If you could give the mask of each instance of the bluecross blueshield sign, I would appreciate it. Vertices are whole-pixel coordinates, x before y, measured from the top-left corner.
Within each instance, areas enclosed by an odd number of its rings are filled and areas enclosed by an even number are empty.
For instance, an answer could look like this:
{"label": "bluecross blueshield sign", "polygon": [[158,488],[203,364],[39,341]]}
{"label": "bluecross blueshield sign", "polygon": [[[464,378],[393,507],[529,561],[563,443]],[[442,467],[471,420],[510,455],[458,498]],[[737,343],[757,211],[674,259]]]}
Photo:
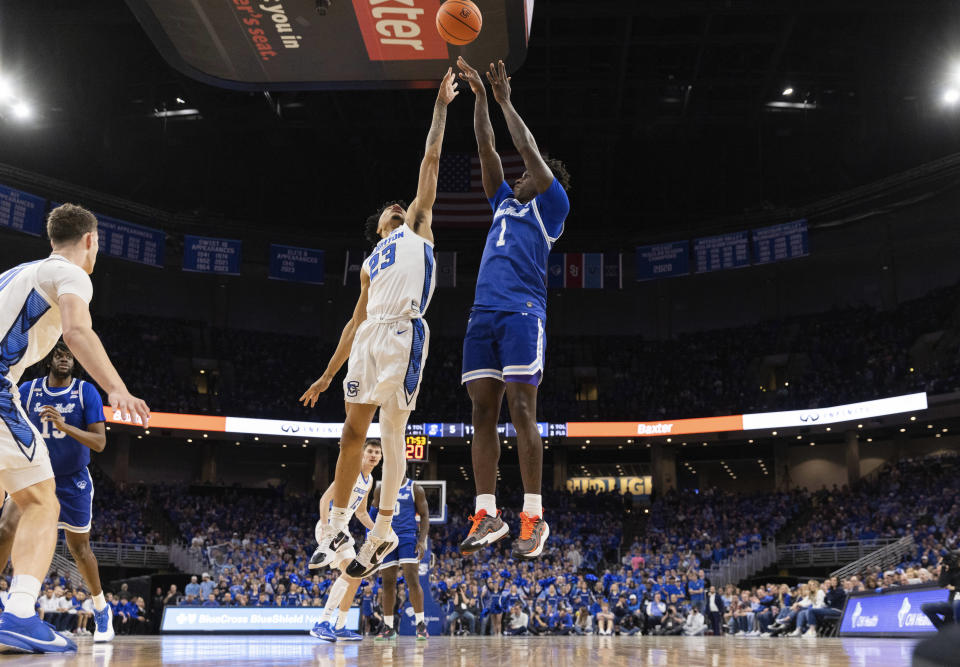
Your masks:
{"label": "bluecross blueshield sign", "polygon": [[940,602],[948,600],[948,590],[941,588],[919,587],[892,588],[885,592],[851,596],[846,603],[839,631],[840,636],[866,636],[915,635],[936,632],[935,628],[921,609],[922,604],[929,602]]}
{"label": "bluecross blueshield sign", "polygon": [[[254,632],[307,632],[319,621],[323,611],[321,607],[182,607],[166,607],[164,611],[161,632],[195,633]],[[359,607],[352,607],[348,613],[346,627],[352,630],[357,630],[359,623]]]}

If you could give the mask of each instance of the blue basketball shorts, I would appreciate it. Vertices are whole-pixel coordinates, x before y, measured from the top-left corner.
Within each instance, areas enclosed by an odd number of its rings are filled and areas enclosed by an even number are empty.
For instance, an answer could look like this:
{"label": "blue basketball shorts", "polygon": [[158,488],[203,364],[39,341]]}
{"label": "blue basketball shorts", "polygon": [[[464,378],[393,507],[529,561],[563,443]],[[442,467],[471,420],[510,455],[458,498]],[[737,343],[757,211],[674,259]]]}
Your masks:
{"label": "blue basketball shorts", "polygon": [[55,477],[56,495],[60,505],[60,514],[58,522],[58,528],[73,533],[88,533],[91,527],[93,498],[94,494],[92,479],[87,468],[83,468],[74,474]]}
{"label": "blue basketball shorts", "polygon": [[538,386],[543,376],[545,347],[545,321],[534,314],[523,312],[487,311],[473,310],[469,318],[463,347],[462,384],[481,378],[491,378],[507,382],[521,382]]}
{"label": "blue basketball shorts", "polygon": [[417,537],[417,533],[398,533],[399,543],[397,548],[385,556],[379,568],[381,570],[401,564],[410,563],[419,563],[416,553]]}

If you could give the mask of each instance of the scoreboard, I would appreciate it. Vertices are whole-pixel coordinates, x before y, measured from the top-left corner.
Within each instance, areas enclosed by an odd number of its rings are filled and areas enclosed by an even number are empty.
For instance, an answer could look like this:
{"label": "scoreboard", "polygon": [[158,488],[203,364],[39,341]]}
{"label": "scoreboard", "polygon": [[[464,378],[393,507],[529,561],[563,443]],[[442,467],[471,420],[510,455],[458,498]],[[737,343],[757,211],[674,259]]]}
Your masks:
{"label": "scoreboard", "polygon": [[405,440],[406,448],[406,460],[414,462],[425,462],[428,460],[429,448],[427,437],[424,435],[407,435]]}

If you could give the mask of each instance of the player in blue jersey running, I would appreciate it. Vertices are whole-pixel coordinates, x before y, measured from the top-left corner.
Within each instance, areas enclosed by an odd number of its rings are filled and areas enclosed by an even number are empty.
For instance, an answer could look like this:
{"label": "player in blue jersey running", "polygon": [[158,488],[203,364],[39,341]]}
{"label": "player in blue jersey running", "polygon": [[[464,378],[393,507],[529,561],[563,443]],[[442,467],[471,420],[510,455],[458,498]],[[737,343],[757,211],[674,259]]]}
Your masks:
{"label": "player in blue jersey running", "polygon": [[473,439],[472,458],[477,494],[471,530],[461,545],[462,552],[471,553],[506,536],[509,529],[499,516],[495,495],[500,446],[497,428],[502,401],[506,393],[511,419],[516,429],[524,494],[520,534],[513,547],[514,557],[535,558],[541,554],[550,529],[544,520],[541,500],[542,444],[536,421],[537,390],[544,371],[547,263],[552,246],[562,233],[570,205],[566,194],[570,178],[562,162],[542,156],[531,133],[512,105],[510,80],[502,60],[485,72],[495,99],[501,107],[515,147],[524,161],[525,171],[511,186],[505,182],[487,107],[486,90],[478,72],[461,57],[457,60],[461,79],[469,84],[476,97],[474,119],[484,190],[494,213],[480,265],[474,302],[464,341],[462,376],[472,402]]}
{"label": "player in blue jersey running", "polygon": [[[407,478],[403,482],[397,497],[392,526],[399,539],[398,547],[384,558],[379,568],[383,589],[384,630],[377,636],[377,640],[391,640],[396,638],[397,632],[394,616],[398,564],[402,569],[413,611],[418,641],[429,638],[425,616],[424,595],[419,576],[419,565],[427,551],[427,542],[429,531],[429,509],[423,489]],[[374,490],[374,506],[378,508],[381,488]]]}
{"label": "player in blue jersey running", "polygon": [[[114,637],[111,608],[104,598],[96,558],[90,546],[90,534],[94,488],[89,471],[90,451],[102,452],[106,444],[103,403],[98,390],[91,384],[76,378],[79,373],[74,356],[62,341],[57,343],[44,365],[48,368],[47,376],[22,383],[19,388],[21,406],[29,419],[44,437],[55,477],[56,493],[60,506],[58,528],[64,530],[68,547],[90,591],[95,611],[94,642],[111,641]],[[0,519],[0,563],[6,563],[22,513],[8,497]]]}

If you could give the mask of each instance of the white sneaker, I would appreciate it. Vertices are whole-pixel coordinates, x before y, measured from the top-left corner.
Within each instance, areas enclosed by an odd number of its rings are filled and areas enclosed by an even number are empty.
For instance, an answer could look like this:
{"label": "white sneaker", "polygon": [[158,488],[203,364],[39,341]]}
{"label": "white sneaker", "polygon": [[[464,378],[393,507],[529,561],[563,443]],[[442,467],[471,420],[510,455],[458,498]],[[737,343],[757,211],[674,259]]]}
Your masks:
{"label": "white sneaker", "polygon": [[815,628],[811,626],[802,636],[805,637],[810,638],[814,638],[818,637],[816,628]]}
{"label": "white sneaker", "polygon": [[773,635],[769,632],[764,632],[759,634],[760,637],[768,638],[772,636]]}
{"label": "white sneaker", "polygon": [[391,528],[389,535],[384,540],[371,533],[361,548],[356,557],[346,568],[346,574],[351,577],[360,578],[368,576],[376,570],[383,561],[384,557],[396,549],[399,543],[399,538]]}
{"label": "white sneaker", "polygon": [[347,547],[352,542],[352,537],[346,532],[338,529],[329,523],[322,527],[318,526],[317,534],[318,546],[311,558],[307,568],[313,570],[325,567],[334,560],[338,551]]}
{"label": "white sneaker", "polygon": [[787,636],[794,637],[799,637],[802,635],[802,631],[798,626],[794,631],[788,634]]}

